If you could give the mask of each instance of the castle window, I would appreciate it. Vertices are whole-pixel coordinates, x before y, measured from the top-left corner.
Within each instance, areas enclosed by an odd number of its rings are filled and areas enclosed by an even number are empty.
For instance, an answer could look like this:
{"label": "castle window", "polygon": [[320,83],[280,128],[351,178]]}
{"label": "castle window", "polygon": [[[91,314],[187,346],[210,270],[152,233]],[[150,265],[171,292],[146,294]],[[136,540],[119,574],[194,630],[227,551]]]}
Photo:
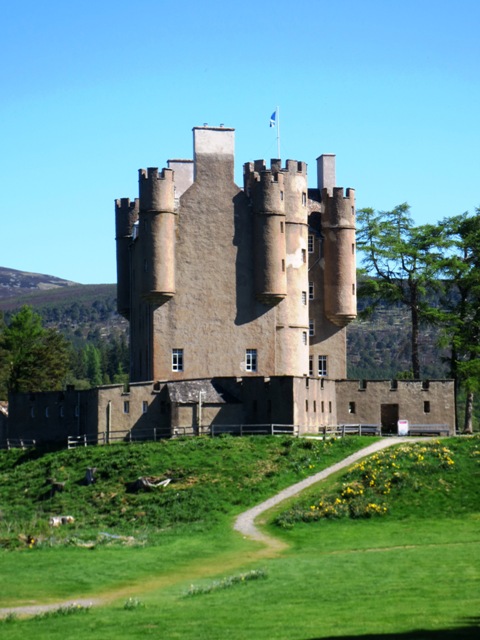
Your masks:
{"label": "castle window", "polygon": [[327,375],[327,356],[325,355],[319,355],[318,358],[318,376],[322,377],[326,377]]}
{"label": "castle window", "polygon": [[177,372],[183,371],[183,349],[172,349],[172,371]]}
{"label": "castle window", "polygon": [[257,371],[257,349],[246,349],[245,368],[246,371],[255,372]]}
{"label": "castle window", "polygon": [[308,253],[313,253],[314,251],[314,239],[313,235],[308,235]]}
{"label": "castle window", "polygon": [[302,249],[302,259],[303,263],[306,263],[306,250],[304,249]]}
{"label": "castle window", "polygon": [[306,291],[302,291],[301,294],[302,305],[306,305],[307,303],[307,295]]}
{"label": "castle window", "polygon": [[352,285],[352,295],[355,295],[355,290],[356,288],[354,282]]}
{"label": "castle window", "polygon": [[313,300],[314,298],[314,283],[315,282],[311,281],[309,283],[309,300]]}
{"label": "castle window", "polygon": [[308,342],[307,337],[307,333],[308,332],[304,331],[302,333],[302,343],[305,345],[307,345]]}
{"label": "castle window", "polygon": [[284,231],[284,223],[282,220],[280,223],[280,231],[283,235]]}
{"label": "castle window", "polygon": [[333,402],[329,401],[329,412],[331,415],[332,411],[332,403]]}
{"label": "castle window", "polygon": [[348,412],[351,414],[355,414],[356,413],[356,409],[355,402],[351,401],[352,402],[349,402]]}
{"label": "castle window", "polygon": [[313,404],[313,412],[316,413],[317,409],[316,399],[315,401],[314,399]]}
{"label": "castle window", "polygon": [[309,388],[309,379],[307,376],[305,379],[305,384],[306,388]]}
{"label": "castle window", "polygon": [[282,259],[282,272],[285,272],[285,261],[286,260]]}
{"label": "castle window", "polygon": [[124,401],[123,406],[123,410],[124,414],[129,414],[130,406],[130,402],[128,401]]}
{"label": "castle window", "polygon": [[307,413],[309,409],[308,404],[308,399],[306,399],[305,402],[305,410]]}
{"label": "castle window", "polygon": [[325,411],[324,401],[322,399],[321,404],[321,413],[324,413]]}
{"label": "castle window", "polygon": [[313,356],[309,356],[309,376],[313,376]]}
{"label": "castle window", "polygon": [[307,200],[307,195],[304,191],[302,194],[302,205],[305,206],[306,206]]}
{"label": "castle window", "polygon": [[424,401],[424,413],[430,413],[430,402],[428,401]]}
{"label": "castle window", "polygon": [[49,416],[49,409],[47,406],[45,409],[45,417],[48,418]]}
{"label": "castle window", "polygon": [[284,199],[284,192],[282,191],[280,191],[280,200],[283,201]]}
{"label": "castle window", "polygon": [[145,414],[147,413],[148,409],[148,401],[143,401],[142,404],[142,413]]}
{"label": "castle window", "polygon": [[313,320],[312,320],[310,321],[309,322],[309,336],[311,337],[315,335],[315,324]]}

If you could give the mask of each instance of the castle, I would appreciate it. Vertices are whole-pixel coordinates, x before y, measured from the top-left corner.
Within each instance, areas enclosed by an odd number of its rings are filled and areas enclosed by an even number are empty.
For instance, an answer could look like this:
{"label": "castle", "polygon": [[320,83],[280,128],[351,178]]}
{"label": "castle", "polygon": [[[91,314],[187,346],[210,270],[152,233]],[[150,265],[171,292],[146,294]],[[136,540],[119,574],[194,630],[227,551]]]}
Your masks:
{"label": "castle", "polygon": [[355,193],[335,185],[335,155],[323,154],[316,161],[317,187],[309,187],[305,162],[272,160],[267,168],[263,160],[245,164],[243,189],[234,183],[234,130],[228,127],[194,127],[194,160],[172,159],[162,171],[152,168],[139,170],[139,199],[122,198],[115,201],[118,312],[130,321],[130,386],[110,385],[86,391],[68,390],[43,394],[18,394],[10,400],[10,414],[15,416],[8,433],[27,437],[46,432],[50,440],[91,435],[99,441],[113,441],[113,433],[153,433],[162,436],[227,430],[242,426],[291,425],[297,433],[317,433],[322,427],[348,423],[376,425],[385,432],[395,432],[399,418],[418,424],[443,424],[454,433],[454,397],[452,381],[355,381],[347,379],[346,329],[356,314]]}
{"label": "castle", "polygon": [[149,169],[139,171],[139,200],[116,200],[116,228],[119,312],[130,321],[131,353],[131,380],[177,380],[237,376],[299,376],[346,377],[345,326],[356,316],[355,267],[355,211],[354,190],[335,187],[335,156],[323,155],[317,161],[318,188],[308,189],[306,163],[289,160],[282,169],[281,160],[272,160],[268,169],[263,161],[244,164],[244,189],[234,184],[234,130],[226,128],[194,127],[194,161],[170,160],[165,170]]}

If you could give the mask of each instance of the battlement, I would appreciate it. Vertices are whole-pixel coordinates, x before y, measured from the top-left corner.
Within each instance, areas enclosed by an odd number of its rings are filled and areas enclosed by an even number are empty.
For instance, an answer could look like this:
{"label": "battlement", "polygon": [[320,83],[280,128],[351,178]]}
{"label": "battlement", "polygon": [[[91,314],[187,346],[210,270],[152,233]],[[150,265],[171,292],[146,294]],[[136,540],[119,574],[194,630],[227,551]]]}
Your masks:
{"label": "battlement", "polygon": [[262,159],[253,162],[245,163],[244,166],[244,175],[248,175],[254,173],[262,173],[269,170],[271,173],[276,175],[280,173],[307,174],[307,165],[304,161],[288,160],[287,159],[285,167],[282,168],[281,161],[280,159],[270,159],[270,169],[267,169],[266,161]]}
{"label": "battlement", "polygon": [[139,169],[140,210],[144,212],[147,211],[174,211],[174,170],[163,168],[160,173],[158,168]]}
{"label": "battlement", "polygon": [[139,169],[139,180],[151,180],[156,179],[160,180],[173,181],[173,175],[174,173],[172,169],[163,168],[159,174],[159,168],[150,168],[146,169]]}
{"label": "battlement", "polygon": [[351,188],[347,188],[344,195],[344,187],[333,187],[333,196],[328,188],[322,188],[322,201],[326,201],[328,198],[332,198],[336,201],[348,200],[354,203],[355,201],[355,189]]}
{"label": "battlement", "polygon": [[128,237],[132,235],[133,225],[138,220],[139,206],[139,199],[130,200],[130,198],[121,198],[115,200],[115,211],[116,233],[116,238]]}

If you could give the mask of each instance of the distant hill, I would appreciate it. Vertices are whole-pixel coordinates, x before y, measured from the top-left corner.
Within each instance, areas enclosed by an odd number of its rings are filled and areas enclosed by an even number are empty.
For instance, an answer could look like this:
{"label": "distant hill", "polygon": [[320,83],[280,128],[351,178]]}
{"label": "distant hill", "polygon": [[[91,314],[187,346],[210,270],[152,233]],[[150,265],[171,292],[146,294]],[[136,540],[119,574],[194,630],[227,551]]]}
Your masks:
{"label": "distant hill", "polygon": [[28,305],[41,315],[46,326],[57,328],[73,343],[81,344],[85,341],[104,339],[109,337],[128,334],[128,323],[116,312],[116,284],[84,285],[52,276],[26,272],[0,267],[0,312],[4,312],[6,319],[24,305]]}
{"label": "distant hill", "polygon": [[30,293],[34,291],[44,291],[77,285],[77,283],[48,275],[33,273],[0,267],[0,300],[12,297],[16,297],[25,293]]}

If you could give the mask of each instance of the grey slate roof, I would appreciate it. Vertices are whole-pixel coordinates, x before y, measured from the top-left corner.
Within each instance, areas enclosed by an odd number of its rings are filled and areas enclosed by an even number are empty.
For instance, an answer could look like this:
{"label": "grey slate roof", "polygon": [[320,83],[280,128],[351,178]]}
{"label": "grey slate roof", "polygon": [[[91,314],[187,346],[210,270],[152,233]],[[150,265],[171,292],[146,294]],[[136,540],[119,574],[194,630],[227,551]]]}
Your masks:
{"label": "grey slate roof", "polygon": [[199,402],[199,394],[202,393],[202,403],[215,404],[224,404],[239,403],[240,401],[235,395],[225,389],[219,382],[214,379],[201,379],[199,380],[173,381],[168,382],[167,385],[170,401],[178,404],[193,404]]}

